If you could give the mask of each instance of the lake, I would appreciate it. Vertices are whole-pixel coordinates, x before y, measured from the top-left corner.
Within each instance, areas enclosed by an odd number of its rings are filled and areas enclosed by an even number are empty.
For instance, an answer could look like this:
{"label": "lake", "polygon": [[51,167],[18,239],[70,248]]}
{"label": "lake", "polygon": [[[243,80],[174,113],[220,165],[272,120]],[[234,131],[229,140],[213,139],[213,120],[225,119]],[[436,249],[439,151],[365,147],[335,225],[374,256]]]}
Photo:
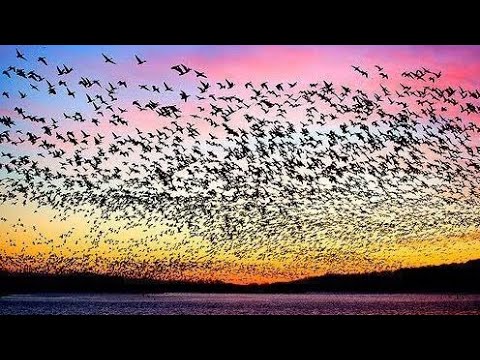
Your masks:
{"label": "lake", "polygon": [[132,315],[266,315],[335,315],[352,314],[365,315],[376,314],[395,315],[410,314],[455,315],[480,314],[480,295],[396,294],[221,294],[167,293],[142,295],[132,294],[54,294],[10,295],[0,298],[0,315],[13,314],[28,314],[101,315],[105,314]]}

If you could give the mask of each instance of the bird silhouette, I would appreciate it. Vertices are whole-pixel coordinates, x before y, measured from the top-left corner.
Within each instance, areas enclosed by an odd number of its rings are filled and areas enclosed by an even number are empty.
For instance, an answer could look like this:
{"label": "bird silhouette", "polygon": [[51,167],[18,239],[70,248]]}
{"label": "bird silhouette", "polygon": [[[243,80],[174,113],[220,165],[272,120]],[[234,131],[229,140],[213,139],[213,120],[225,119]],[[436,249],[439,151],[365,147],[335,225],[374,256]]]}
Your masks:
{"label": "bird silhouette", "polygon": [[38,57],[38,60],[36,61],[41,62],[46,66],[48,66],[48,64],[45,57]]}
{"label": "bird silhouette", "polygon": [[136,55],[135,54],[136,61],[137,59],[137,64],[140,65],[144,64],[145,62],[146,64],[146,60],[142,60]]}
{"label": "bird silhouette", "polygon": [[[18,271],[30,270],[55,273],[75,271],[109,273],[127,277],[147,277],[165,280],[215,280],[232,271],[243,279],[294,279],[340,268],[346,271],[368,268],[373,260],[375,269],[390,269],[397,260],[394,249],[411,248],[422,255],[427,242],[439,257],[446,254],[446,244],[453,246],[452,238],[466,239],[478,229],[480,193],[480,128],[478,124],[480,91],[459,82],[444,69],[382,67],[364,62],[360,66],[346,66],[343,82],[325,77],[269,78],[260,72],[251,78],[241,74],[194,70],[196,63],[167,66],[151,77],[137,54],[134,61],[98,74],[99,68],[81,66],[81,59],[55,57],[47,52],[47,57],[4,68],[2,79],[2,105],[0,111],[0,205],[2,209],[2,263]],[[25,55],[16,50],[19,60],[34,59],[39,55],[22,47]],[[95,53],[95,62],[115,64],[113,58]],[[34,209],[39,212],[28,222],[17,217]],[[130,70],[144,74],[137,78],[127,76]]]}
{"label": "bird silhouette", "polygon": [[102,55],[104,59],[105,62],[107,63],[116,64],[113,60],[113,59],[102,53]]}
{"label": "bird silhouette", "polygon": [[22,53],[17,49],[16,50],[16,57],[18,58],[26,61],[26,59]]}

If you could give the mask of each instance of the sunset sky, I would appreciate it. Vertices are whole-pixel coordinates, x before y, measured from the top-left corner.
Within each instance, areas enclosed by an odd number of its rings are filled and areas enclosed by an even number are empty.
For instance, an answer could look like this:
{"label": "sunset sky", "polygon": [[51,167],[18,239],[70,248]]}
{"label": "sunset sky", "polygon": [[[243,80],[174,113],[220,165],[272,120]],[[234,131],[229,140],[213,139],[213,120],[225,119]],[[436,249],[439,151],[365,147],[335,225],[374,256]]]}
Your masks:
{"label": "sunset sky", "polygon": [[[239,283],[283,281],[330,273],[352,273],[467,261],[480,258],[480,198],[475,164],[480,143],[478,133],[467,124],[480,124],[480,110],[461,111],[467,103],[479,106],[474,90],[480,87],[480,46],[66,46],[36,46],[0,46],[0,80],[0,117],[11,118],[15,125],[0,124],[0,132],[5,134],[0,145],[0,266],[3,270],[49,272],[86,271],[173,280],[217,280]],[[461,130],[444,129],[432,122],[430,131],[424,128],[430,119],[421,114],[405,139],[428,139],[415,146],[425,157],[418,163],[422,170],[417,179],[405,177],[403,172],[414,153],[404,150],[397,165],[386,159],[385,176],[374,172],[356,175],[348,165],[353,162],[379,169],[385,156],[398,156],[393,145],[354,158],[349,146],[332,145],[336,152],[349,154],[340,183],[344,190],[333,187],[328,175],[320,179],[320,163],[310,162],[315,157],[329,165],[329,131],[343,137],[340,125],[355,120],[347,113],[308,128],[313,138],[324,136],[322,146],[305,145],[309,150],[303,150],[306,107],[317,106],[316,120],[321,112],[330,113],[329,107],[299,98],[299,108],[287,108],[282,118],[255,105],[244,109],[236,99],[220,99],[221,95],[242,98],[246,105],[256,101],[252,88],[263,92],[270,103],[298,97],[301,90],[321,89],[326,81],[340,94],[346,86],[354,97],[359,88],[372,100],[381,95],[380,106],[388,111],[401,112],[402,104],[390,104],[381,86],[388,88],[395,99],[420,115],[423,104],[415,95],[402,96],[407,85],[411,94],[425,87],[456,90],[457,105],[441,103],[428,95],[438,115],[455,120]],[[245,120],[245,115],[279,121],[267,126],[287,126],[287,120],[296,129],[289,148],[283,139],[260,139],[271,146],[270,155],[258,155],[258,138]],[[370,124],[380,118],[375,112],[366,119],[372,139],[385,140],[388,134],[403,134],[392,121],[376,128]],[[246,130],[242,138],[230,139],[212,105],[236,110],[226,121],[232,129]],[[182,110],[179,118],[166,117],[144,108],[152,100],[159,107],[176,106]],[[228,148],[241,149],[241,141],[251,147],[253,156],[235,160],[224,159]],[[451,141],[444,146],[460,149],[457,154],[431,152],[445,132]],[[347,133],[341,144],[360,144],[361,126],[352,124],[352,133]],[[32,169],[26,158],[62,177],[55,179]],[[260,175],[264,184],[255,183],[255,168],[274,168],[274,176]],[[430,71],[421,82],[401,75],[406,72],[424,71]],[[193,70],[181,76],[171,67],[182,63]],[[285,170],[287,158],[293,162],[300,179]],[[82,78],[99,81],[99,85],[81,86]],[[378,193],[368,201],[360,195],[367,190]],[[128,125],[116,124],[113,114],[128,121]],[[111,152],[113,143],[129,155]],[[210,88],[202,94],[200,81],[210,83]],[[368,78],[353,69],[352,64],[368,72]],[[41,76],[42,80],[28,78],[30,70]],[[73,68],[70,73],[58,75],[58,69]],[[219,169],[227,163],[229,171],[225,177]],[[80,181],[90,181],[98,187],[93,190]],[[56,94],[49,94],[47,80],[54,86]],[[41,146],[43,139],[54,145],[51,149]],[[37,118],[24,119],[17,109]],[[57,158],[52,152],[61,148],[65,152]],[[219,127],[210,126],[210,119],[218,119]],[[181,99],[181,90],[190,96],[186,102]],[[120,178],[109,178],[117,167]],[[117,64],[105,63],[102,53]],[[45,133],[43,126],[51,127],[52,135]],[[194,70],[205,73],[206,78],[195,75]],[[137,65],[136,55],[147,62]],[[445,167],[442,172],[428,164]],[[17,48],[26,60],[16,57]],[[463,99],[460,91],[472,92]],[[31,142],[28,133],[39,137]],[[166,92],[164,82],[174,90]],[[251,195],[260,188],[263,195]],[[195,128],[199,134],[187,136]],[[92,105],[101,107],[101,115]],[[124,80],[129,87],[118,85]],[[37,60],[43,57],[48,65]],[[224,146],[215,147],[206,141]]]}

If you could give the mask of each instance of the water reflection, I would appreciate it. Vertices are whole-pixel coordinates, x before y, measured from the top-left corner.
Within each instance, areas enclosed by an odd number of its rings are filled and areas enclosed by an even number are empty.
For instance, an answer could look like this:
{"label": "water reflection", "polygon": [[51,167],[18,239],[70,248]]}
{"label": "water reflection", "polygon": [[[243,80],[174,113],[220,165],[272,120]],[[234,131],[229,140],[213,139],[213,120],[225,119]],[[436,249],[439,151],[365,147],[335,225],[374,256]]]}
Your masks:
{"label": "water reflection", "polygon": [[87,294],[9,295],[0,299],[0,314],[83,314],[87,315],[110,314],[125,315],[129,314],[160,315],[193,314],[237,315],[244,314],[298,315],[377,314],[421,314],[444,315],[480,314],[480,295],[443,295],[421,294],[195,294],[174,294],[123,295],[107,294]]}

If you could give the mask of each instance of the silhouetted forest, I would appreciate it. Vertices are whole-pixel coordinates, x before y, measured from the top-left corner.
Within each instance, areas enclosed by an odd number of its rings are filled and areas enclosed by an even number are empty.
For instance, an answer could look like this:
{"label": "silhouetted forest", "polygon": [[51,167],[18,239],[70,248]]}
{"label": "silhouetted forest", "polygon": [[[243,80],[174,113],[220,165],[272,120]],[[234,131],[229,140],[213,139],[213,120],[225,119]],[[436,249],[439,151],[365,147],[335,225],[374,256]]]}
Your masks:
{"label": "silhouetted forest", "polygon": [[318,292],[372,292],[395,293],[401,292],[424,293],[480,293],[480,260],[474,260],[463,264],[456,264],[403,269],[390,272],[379,272],[364,274],[342,275],[327,275],[283,283],[238,285],[219,282],[209,283],[187,282],[168,282],[145,279],[128,279],[120,277],[78,273],[61,275],[17,273],[0,272],[0,294],[17,293],[46,293],[50,292],[77,293],[146,293],[179,292],[230,293],[295,293]]}

